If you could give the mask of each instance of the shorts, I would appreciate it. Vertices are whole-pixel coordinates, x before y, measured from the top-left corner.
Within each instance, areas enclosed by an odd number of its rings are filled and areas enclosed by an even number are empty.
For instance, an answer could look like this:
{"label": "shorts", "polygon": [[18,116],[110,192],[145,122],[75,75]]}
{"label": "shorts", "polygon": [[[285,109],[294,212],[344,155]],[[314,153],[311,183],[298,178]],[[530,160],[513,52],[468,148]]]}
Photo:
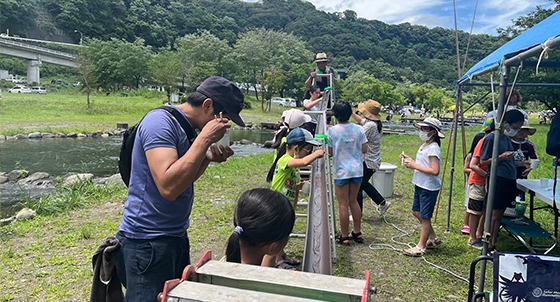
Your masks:
{"label": "shorts", "polygon": [[515,198],[517,193],[516,186],[516,179],[508,179],[503,177],[497,176],[496,179],[496,187],[493,206],[493,210],[504,210],[508,207],[515,207]]}
{"label": "shorts", "polygon": [[357,177],[353,178],[341,179],[336,179],[334,180],[334,184],[338,186],[343,186],[348,184],[351,182],[354,184],[361,184],[362,182],[362,178],[364,177]]}
{"label": "shorts", "polygon": [[431,191],[415,186],[414,196],[412,208],[412,211],[420,212],[420,218],[432,219],[433,213],[439,192],[440,191]]}

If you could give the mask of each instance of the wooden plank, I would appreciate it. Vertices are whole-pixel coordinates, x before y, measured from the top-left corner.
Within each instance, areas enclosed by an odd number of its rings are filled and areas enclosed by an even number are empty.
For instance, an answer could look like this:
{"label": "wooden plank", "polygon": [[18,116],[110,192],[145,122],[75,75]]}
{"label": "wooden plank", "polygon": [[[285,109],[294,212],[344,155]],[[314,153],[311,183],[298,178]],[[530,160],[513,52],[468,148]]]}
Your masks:
{"label": "wooden plank", "polygon": [[183,302],[231,302],[260,301],[295,302],[317,302],[317,300],[308,299],[282,295],[245,290],[234,288],[215,285],[197,282],[184,281],[171,290],[166,297],[166,301]]}
{"label": "wooden plank", "polygon": [[353,301],[357,302],[361,301],[363,291],[366,286],[366,282],[361,280],[295,271],[281,270],[274,268],[238,264],[212,260],[197,269],[200,282],[213,284],[241,289],[287,295],[304,298],[314,299],[322,301]]}

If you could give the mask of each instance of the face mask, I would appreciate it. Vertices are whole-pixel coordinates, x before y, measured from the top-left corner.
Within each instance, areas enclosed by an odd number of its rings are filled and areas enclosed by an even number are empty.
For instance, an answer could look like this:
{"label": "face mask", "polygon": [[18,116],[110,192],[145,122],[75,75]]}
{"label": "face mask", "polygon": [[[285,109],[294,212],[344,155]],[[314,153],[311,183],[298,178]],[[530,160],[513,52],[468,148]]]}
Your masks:
{"label": "face mask", "polygon": [[429,132],[420,131],[419,134],[420,137],[422,141],[428,141],[430,138]]}
{"label": "face mask", "polygon": [[517,106],[513,106],[509,105],[511,106],[507,106],[506,111],[508,111],[513,109],[517,109]]}
{"label": "face mask", "polygon": [[509,137],[513,137],[517,134],[519,130],[512,129],[511,126],[508,126],[508,128],[504,130],[504,134]]}

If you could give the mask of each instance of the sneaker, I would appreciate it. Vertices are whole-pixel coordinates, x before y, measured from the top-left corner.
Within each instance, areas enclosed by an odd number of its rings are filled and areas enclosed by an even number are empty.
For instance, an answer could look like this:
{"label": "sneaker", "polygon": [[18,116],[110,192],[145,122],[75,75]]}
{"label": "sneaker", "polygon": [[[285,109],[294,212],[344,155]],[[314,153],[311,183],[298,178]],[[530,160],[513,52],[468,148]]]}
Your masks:
{"label": "sneaker", "polygon": [[390,207],[391,203],[387,201],[384,202],[384,203],[379,206],[379,213],[380,215],[384,215],[388,208]]}
{"label": "sneaker", "polygon": [[481,238],[476,239],[475,241],[471,242],[468,243],[469,246],[475,248],[479,250],[482,250],[483,246],[483,244]]}

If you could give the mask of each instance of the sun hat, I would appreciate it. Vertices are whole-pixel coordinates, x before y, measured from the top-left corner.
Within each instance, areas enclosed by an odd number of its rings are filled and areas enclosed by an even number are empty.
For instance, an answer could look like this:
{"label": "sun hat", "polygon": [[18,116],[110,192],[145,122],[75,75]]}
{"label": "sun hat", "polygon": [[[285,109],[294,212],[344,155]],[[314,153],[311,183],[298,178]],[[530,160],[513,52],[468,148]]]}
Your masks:
{"label": "sun hat", "polygon": [[381,111],[381,105],[379,102],[369,99],[366,103],[362,103],[358,104],[358,109],[364,116],[365,117],[370,120],[377,121],[381,120],[380,109]]}
{"label": "sun hat", "polygon": [[239,125],[244,127],[245,124],[238,113],[243,109],[244,103],[244,96],[240,89],[228,80],[222,77],[213,76],[208,78],[201,84],[200,84],[196,90],[223,107],[226,114],[228,114],[232,121]]}
{"label": "sun hat", "polygon": [[284,121],[288,126],[291,129],[297,128],[302,126],[304,124],[311,121],[312,120],[311,116],[304,114],[301,110],[295,109],[291,109],[286,112],[286,113]]}
{"label": "sun hat", "polygon": [[316,58],[314,62],[315,63],[322,62],[326,62],[328,61],[327,56],[327,54],[325,53],[317,53]]}
{"label": "sun hat", "polygon": [[433,127],[437,132],[439,137],[441,138],[445,138],[444,134],[441,132],[442,124],[438,119],[429,117],[429,118],[424,119],[422,122],[416,123],[414,125],[415,127],[420,128],[423,126]]}
{"label": "sun hat", "polygon": [[523,126],[519,130],[526,129],[528,130],[528,135],[533,135],[537,130],[536,128],[530,127],[529,121],[526,119],[525,118]]}
{"label": "sun hat", "polygon": [[301,128],[298,128],[291,130],[287,137],[286,138],[286,143],[289,145],[297,144],[303,142],[305,142],[316,146],[320,146],[321,144],[319,141],[315,140],[309,131]]}

